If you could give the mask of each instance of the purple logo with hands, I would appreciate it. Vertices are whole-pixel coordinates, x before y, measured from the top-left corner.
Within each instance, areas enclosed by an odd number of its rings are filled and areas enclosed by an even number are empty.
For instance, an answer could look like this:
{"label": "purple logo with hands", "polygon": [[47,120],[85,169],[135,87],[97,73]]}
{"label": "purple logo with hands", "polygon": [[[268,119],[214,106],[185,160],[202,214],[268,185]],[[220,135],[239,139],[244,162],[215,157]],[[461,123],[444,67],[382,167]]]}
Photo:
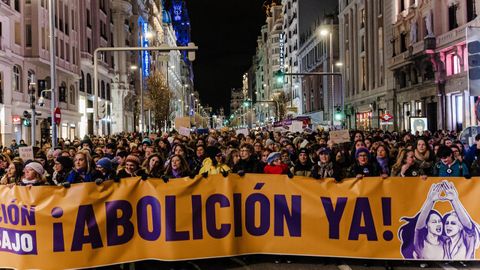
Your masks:
{"label": "purple logo with hands", "polygon": [[[480,227],[470,216],[462,204],[459,198],[458,193],[453,183],[443,179],[441,183],[432,184],[426,200],[421,209],[414,217],[403,217],[400,219],[406,223],[399,230],[398,234],[402,243],[401,248],[401,253],[404,258],[409,259],[436,260],[470,260],[475,259],[475,253],[480,244]],[[453,210],[443,215],[434,209],[435,203],[442,201],[449,202]]]}

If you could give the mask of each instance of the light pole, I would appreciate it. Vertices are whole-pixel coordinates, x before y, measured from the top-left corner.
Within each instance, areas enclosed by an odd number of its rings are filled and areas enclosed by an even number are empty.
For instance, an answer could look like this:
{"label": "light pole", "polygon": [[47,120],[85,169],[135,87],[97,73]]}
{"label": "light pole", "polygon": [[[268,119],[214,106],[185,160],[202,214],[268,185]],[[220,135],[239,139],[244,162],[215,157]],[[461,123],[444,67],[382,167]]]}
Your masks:
{"label": "light pole", "polygon": [[[55,20],[56,0],[49,0],[49,24],[50,38],[49,42],[50,46],[50,62],[51,90],[52,88],[51,97],[51,116],[52,138],[52,148],[55,148],[57,145],[57,126],[54,120],[55,111],[56,105],[56,95],[55,91],[56,87],[56,45],[55,32],[56,34],[55,25]],[[98,86],[95,80],[95,86],[98,90]]]}
{"label": "light pole", "polygon": [[31,127],[31,142],[32,146],[36,146],[36,115],[35,96],[35,87],[36,83],[32,82],[30,82],[28,91],[30,95],[30,106],[32,111],[32,115]]}
{"label": "light pole", "polygon": [[[329,59],[328,63],[329,67],[329,72],[333,73],[334,71],[333,56],[333,40],[332,36],[333,36],[332,29],[321,29],[320,31],[320,35],[324,37],[328,36],[329,38],[329,55],[328,59]],[[331,89],[331,115],[332,127],[334,123],[334,114],[335,96],[334,83],[333,76],[330,83]]]}

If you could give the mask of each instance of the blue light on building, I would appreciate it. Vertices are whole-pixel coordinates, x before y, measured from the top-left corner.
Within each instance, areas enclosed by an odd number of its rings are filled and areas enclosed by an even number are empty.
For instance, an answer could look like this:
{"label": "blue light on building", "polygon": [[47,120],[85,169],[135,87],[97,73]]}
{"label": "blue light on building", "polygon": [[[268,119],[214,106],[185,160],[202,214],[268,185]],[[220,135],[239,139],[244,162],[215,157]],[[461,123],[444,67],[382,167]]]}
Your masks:
{"label": "blue light on building", "polygon": [[[148,77],[150,73],[150,55],[148,51],[142,51],[142,65],[143,75],[144,77]],[[148,31],[148,23],[144,22],[142,24],[142,47],[149,47],[149,42],[147,37]]]}

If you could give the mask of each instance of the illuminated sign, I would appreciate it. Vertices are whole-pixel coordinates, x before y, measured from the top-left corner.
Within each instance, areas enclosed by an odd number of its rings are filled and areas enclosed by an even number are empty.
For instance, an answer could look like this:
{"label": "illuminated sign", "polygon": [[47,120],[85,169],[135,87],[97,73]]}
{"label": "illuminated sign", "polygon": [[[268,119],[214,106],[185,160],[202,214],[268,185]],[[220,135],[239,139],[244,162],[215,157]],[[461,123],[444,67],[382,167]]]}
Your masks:
{"label": "illuminated sign", "polygon": [[[150,63],[149,52],[147,51],[142,51],[142,65],[143,75],[144,77],[148,77],[150,73]],[[145,21],[142,25],[142,47],[148,47],[148,40],[147,36],[148,30],[148,23],[145,23]]]}
{"label": "illuminated sign", "polygon": [[21,123],[21,117],[18,115],[12,115],[12,123],[15,125],[17,125]]}
{"label": "illuminated sign", "polygon": [[280,57],[279,61],[280,65],[280,70],[283,74],[285,71],[285,33],[280,33],[279,44],[279,51]]}

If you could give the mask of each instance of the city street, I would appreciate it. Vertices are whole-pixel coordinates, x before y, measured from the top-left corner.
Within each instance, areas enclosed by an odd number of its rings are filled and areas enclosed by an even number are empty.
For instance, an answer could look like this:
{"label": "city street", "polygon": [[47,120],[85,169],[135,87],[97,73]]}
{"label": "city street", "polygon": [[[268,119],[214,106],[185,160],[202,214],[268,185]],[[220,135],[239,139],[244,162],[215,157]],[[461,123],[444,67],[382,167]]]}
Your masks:
{"label": "city street", "polygon": [[242,256],[226,258],[198,260],[182,262],[168,263],[167,262],[159,264],[163,269],[171,269],[198,270],[202,269],[209,270],[220,270],[224,269],[235,270],[389,270],[430,269],[435,270],[476,269],[480,269],[480,262],[424,262],[402,261],[366,260],[345,259],[327,258],[282,256],[268,255],[250,255],[248,256]]}
{"label": "city street", "polygon": [[[480,269],[480,114],[480,0],[91,0],[0,0],[0,269],[104,269],[160,269],[246,269],[250,270],[291,269],[357,270],[382,269]],[[286,256],[253,254],[259,251]],[[138,261],[147,257],[157,261]]]}

